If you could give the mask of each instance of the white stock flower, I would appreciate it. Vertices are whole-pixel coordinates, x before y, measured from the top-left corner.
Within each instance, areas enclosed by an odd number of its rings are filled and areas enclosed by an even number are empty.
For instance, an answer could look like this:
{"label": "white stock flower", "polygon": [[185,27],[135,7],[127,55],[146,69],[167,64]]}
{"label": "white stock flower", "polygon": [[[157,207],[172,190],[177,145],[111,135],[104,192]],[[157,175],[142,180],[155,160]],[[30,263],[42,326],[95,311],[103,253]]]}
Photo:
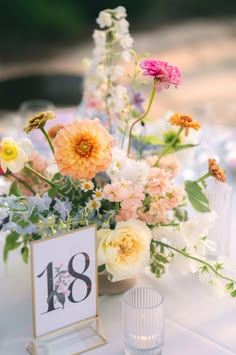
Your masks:
{"label": "white stock flower", "polygon": [[125,19],[121,19],[121,20],[116,22],[115,25],[115,29],[116,33],[120,39],[121,37],[122,39],[122,36],[128,33],[129,29],[129,22]]}
{"label": "white stock flower", "polygon": [[107,272],[113,276],[112,281],[118,281],[134,277],[140,273],[148,265],[150,256],[150,243],[152,236],[150,229],[146,225],[145,223],[138,220],[131,220],[124,222],[118,222],[116,226],[115,230],[103,229],[98,230],[99,245],[98,248],[98,265],[105,265]]}
{"label": "white stock flower", "polygon": [[106,44],[106,35],[104,31],[96,30],[93,33],[93,38],[95,42],[96,47],[99,48],[105,48]]}
{"label": "white stock flower", "polygon": [[158,226],[152,230],[153,238],[153,239],[162,241],[166,240],[168,243],[169,244],[179,249],[183,249],[186,245],[186,244],[179,234],[179,232],[176,227],[172,226]]}
{"label": "white stock flower", "polygon": [[131,181],[134,183],[140,183],[144,185],[146,183],[148,172],[149,167],[146,161],[137,161],[133,159],[128,158],[124,150],[114,147],[112,151],[112,162],[109,167],[107,171],[108,176],[110,177],[112,181],[117,180],[123,179],[127,181]]}
{"label": "white stock flower", "polygon": [[120,43],[123,48],[126,49],[131,48],[133,44],[133,38],[129,35],[131,34],[126,33],[128,34],[123,35],[121,39],[120,38]]}
{"label": "white stock flower", "polygon": [[7,137],[2,139],[0,143],[0,163],[3,171],[6,172],[7,170],[8,169],[14,173],[16,173],[23,169],[24,167],[25,162],[29,161],[28,154],[30,154],[33,149],[31,141],[27,138],[19,139],[14,141],[11,137]]}
{"label": "white stock flower", "polygon": [[[199,263],[196,261],[192,259],[188,258],[181,254],[177,252],[176,252],[174,256],[171,261],[170,265],[170,269],[174,268],[173,269],[173,270],[177,269],[179,270],[181,274],[185,275],[189,273],[195,273],[198,271]],[[193,255],[192,252],[191,255]]]}
{"label": "white stock flower", "polygon": [[[123,74],[124,70],[124,68],[122,66],[117,65],[110,67],[110,69],[108,71],[109,76],[110,74],[110,79],[113,81],[115,81]],[[127,94],[127,91],[126,92]]]}
{"label": "white stock flower", "polygon": [[109,27],[112,25],[112,18],[111,14],[106,11],[101,11],[99,14],[98,19],[97,17],[96,21],[100,27],[100,28]]}
{"label": "white stock flower", "polygon": [[189,248],[194,248],[199,240],[199,239],[208,235],[209,228],[211,227],[214,222],[216,218],[216,213],[214,212],[210,212],[212,213],[200,213],[196,214],[193,218],[185,222],[181,222],[179,226],[179,232],[181,236],[186,243]]}
{"label": "white stock flower", "polygon": [[132,57],[132,55],[130,51],[128,50],[124,50],[123,52],[122,50],[121,57],[122,59],[127,62],[131,62],[130,61]]}
{"label": "white stock flower", "polygon": [[120,85],[114,86],[111,89],[111,96],[108,100],[108,105],[113,108],[115,113],[121,113],[127,105],[128,103],[129,98],[128,97],[128,92],[127,88],[122,85],[118,84]]}
{"label": "white stock flower", "polygon": [[123,6],[119,6],[114,10],[116,19],[120,19],[126,17],[127,15],[126,10]]}
{"label": "white stock flower", "polygon": [[205,283],[209,285],[211,290],[212,290],[221,298],[226,294],[226,290],[225,285],[222,280],[221,280],[210,272],[205,271],[201,272],[200,270],[199,274],[199,278],[202,283]]}

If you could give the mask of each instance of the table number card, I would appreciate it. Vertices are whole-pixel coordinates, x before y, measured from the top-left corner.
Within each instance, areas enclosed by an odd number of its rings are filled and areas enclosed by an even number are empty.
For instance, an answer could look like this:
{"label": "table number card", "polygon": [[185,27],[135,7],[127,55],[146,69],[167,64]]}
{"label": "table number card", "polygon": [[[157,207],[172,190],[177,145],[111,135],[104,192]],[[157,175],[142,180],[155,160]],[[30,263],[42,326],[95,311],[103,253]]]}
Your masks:
{"label": "table number card", "polygon": [[[98,316],[97,301],[97,275],[96,252],[96,226],[91,226],[69,232],[65,234],[43,240],[32,242],[31,247],[32,287],[33,321],[33,330],[34,338],[39,340],[33,341],[34,344],[30,346],[30,350],[40,345],[41,339],[47,339],[49,349],[50,347],[47,337],[54,337],[55,331],[57,334],[67,334],[70,328],[73,332],[77,326],[81,334],[85,334],[87,325],[94,330],[94,335],[90,329],[85,338],[91,338],[87,343],[81,338],[79,353],[105,343],[106,339],[105,335],[98,333],[102,326]],[[40,352],[29,350],[33,354],[40,354]],[[81,349],[81,342],[85,343]],[[67,354],[66,349],[64,349],[64,354]],[[60,344],[60,348],[65,345]],[[94,345],[92,340],[94,336]]]}

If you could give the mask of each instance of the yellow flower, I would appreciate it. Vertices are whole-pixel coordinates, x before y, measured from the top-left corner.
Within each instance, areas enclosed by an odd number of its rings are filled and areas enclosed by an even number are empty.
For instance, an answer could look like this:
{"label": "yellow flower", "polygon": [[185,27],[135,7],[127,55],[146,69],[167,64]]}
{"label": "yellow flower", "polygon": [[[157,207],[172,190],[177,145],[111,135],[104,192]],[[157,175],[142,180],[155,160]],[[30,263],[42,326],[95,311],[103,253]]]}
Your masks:
{"label": "yellow flower", "polygon": [[42,112],[30,118],[27,124],[25,125],[24,130],[27,134],[31,132],[33,130],[43,127],[45,124],[49,119],[53,119],[55,118],[55,114],[54,113],[50,111],[45,111],[47,112]]}
{"label": "yellow flower", "polygon": [[7,137],[2,139],[0,143],[0,160],[1,166],[3,171],[6,172],[7,170],[8,169],[14,173],[16,173],[23,169],[24,165],[29,159],[27,153],[32,149],[32,145],[29,139],[24,138],[17,141],[14,141],[11,137]]}
{"label": "yellow flower", "polygon": [[208,162],[209,169],[209,173],[219,181],[224,182],[226,182],[225,170],[221,169],[219,165],[215,159],[209,159]]}
{"label": "yellow flower", "polygon": [[74,178],[91,179],[95,176],[97,172],[104,171],[110,165],[112,156],[111,150],[113,143],[113,138],[100,123],[99,119],[91,120],[81,120],[75,121],[64,126],[64,128],[59,131],[54,139],[55,157],[59,170],[64,175],[70,175]]}
{"label": "yellow flower", "polygon": [[148,265],[150,257],[150,243],[152,236],[151,230],[147,227],[145,223],[139,220],[130,220],[125,222],[118,222],[116,226],[115,230],[103,229],[98,230],[99,245],[98,248],[98,264],[101,265],[105,264],[107,272],[112,274],[112,282],[134,277]]}
{"label": "yellow flower", "polygon": [[169,118],[169,123],[170,121],[171,125],[180,126],[184,128],[185,130],[185,136],[187,136],[189,132],[189,128],[196,130],[200,129],[201,125],[196,121],[193,120],[191,116],[179,113],[176,113]]}

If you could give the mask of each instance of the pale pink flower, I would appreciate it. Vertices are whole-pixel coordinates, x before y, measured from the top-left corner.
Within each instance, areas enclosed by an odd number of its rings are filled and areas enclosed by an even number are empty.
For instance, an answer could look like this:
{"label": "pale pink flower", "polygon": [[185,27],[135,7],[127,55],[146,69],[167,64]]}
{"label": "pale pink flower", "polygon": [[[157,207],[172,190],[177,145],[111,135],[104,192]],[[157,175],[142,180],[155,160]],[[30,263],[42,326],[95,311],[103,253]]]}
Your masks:
{"label": "pale pink flower", "polygon": [[123,180],[121,181],[116,180],[109,184],[105,185],[103,190],[104,194],[104,198],[112,202],[119,202],[129,197],[133,190],[131,185],[132,183],[128,181]]}
{"label": "pale pink flower", "polygon": [[136,185],[133,189],[132,193],[125,199],[121,202],[121,207],[124,209],[134,208],[136,209],[142,206],[142,201],[143,201],[145,197],[145,195],[143,192],[143,186],[141,185]]}
{"label": "pale pink flower", "polygon": [[166,222],[167,214],[166,210],[164,209],[163,209],[158,212],[162,212],[159,214],[151,214],[150,211],[145,211],[142,209],[138,209],[137,212],[138,215],[140,220],[147,223],[162,223]]}
{"label": "pale pink flower", "polygon": [[171,176],[171,178],[173,178],[177,176],[179,172],[180,166],[179,162],[178,162],[175,154],[169,154],[162,157],[159,163],[159,167],[162,169],[166,170],[166,171],[170,172]]}
{"label": "pale pink flower", "polygon": [[183,199],[184,190],[181,187],[177,186],[172,186],[170,190],[168,192],[165,197],[165,203],[166,209],[171,210],[178,206],[182,203]]}
{"label": "pale pink flower", "polygon": [[131,207],[133,208],[124,209],[122,208],[118,213],[115,218],[116,222],[123,221],[127,221],[131,219],[136,219],[138,217],[137,212],[137,208],[135,207]]}
{"label": "pale pink flower", "polygon": [[144,71],[144,75],[152,77],[157,80],[156,81],[156,89],[157,91],[161,91],[163,86],[166,90],[167,89],[169,88],[170,84],[172,84],[177,88],[178,86],[181,82],[181,72],[178,67],[171,65],[164,61],[157,60],[145,60],[140,63],[140,67],[145,70]]}
{"label": "pale pink flower", "polygon": [[155,223],[163,223],[166,221],[167,217],[167,210],[165,205],[165,201],[162,199],[156,199],[152,201],[151,202],[149,212],[149,214],[153,215],[155,219]]}
{"label": "pale pink flower", "polygon": [[168,189],[170,184],[170,173],[166,172],[162,169],[153,167],[155,168],[150,168],[148,177],[147,178],[147,184],[146,191],[150,194],[152,195],[161,194],[165,193]]}
{"label": "pale pink flower", "polygon": [[158,159],[158,156],[156,155],[151,155],[153,156],[149,156],[145,159],[148,164],[150,167],[154,167],[155,164]]}

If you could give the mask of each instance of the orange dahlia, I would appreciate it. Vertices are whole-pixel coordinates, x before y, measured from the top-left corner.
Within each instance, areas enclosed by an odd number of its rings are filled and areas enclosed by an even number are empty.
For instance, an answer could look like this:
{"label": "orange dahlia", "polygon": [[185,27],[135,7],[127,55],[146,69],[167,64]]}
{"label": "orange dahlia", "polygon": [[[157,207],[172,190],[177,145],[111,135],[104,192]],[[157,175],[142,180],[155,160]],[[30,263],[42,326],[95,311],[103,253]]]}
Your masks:
{"label": "orange dahlia", "polygon": [[53,141],[55,152],[55,158],[60,172],[64,175],[70,175],[74,178],[92,179],[97,172],[104,171],[108,167],[111,162],[112,155],[111,150],[113,143],[113,138],[101,124],[98,119],[92,120],[87,119],[85,120],[80,120],[72,122],[64,126],[64,128],[60,129]]}
{"label": "orange dahlia", "polygon": [[189,132],[189,128],[191,128],[195,130],[197,130],[201,127],[199,122],[193,120],[191,116],[179,113],[177,113],[175,114],[169,118],[169,122],[173,125],[180,126],[184,128],[185,130],[185,136],[187,136]]}

